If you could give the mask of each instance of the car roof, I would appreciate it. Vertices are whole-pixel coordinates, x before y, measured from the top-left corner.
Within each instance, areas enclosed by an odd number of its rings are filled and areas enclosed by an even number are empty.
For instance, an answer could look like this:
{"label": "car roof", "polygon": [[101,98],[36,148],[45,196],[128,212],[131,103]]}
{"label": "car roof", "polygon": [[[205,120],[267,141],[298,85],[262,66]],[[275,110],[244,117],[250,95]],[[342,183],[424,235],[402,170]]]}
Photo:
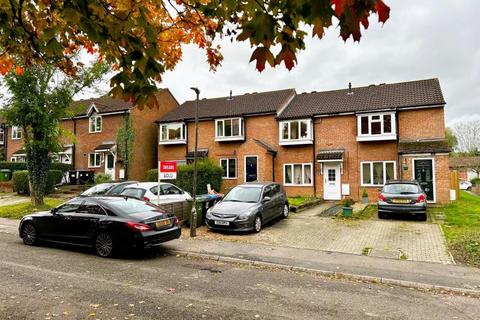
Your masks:
{"label": "car roof", "polygon": [[279,184],[275,182],[261,182],[255,181],[257,182],[251,182],[243,183],[236,186],[249,187],[263,187],[272,184]]}
{"label": "car roof", "polygon": [[419,185],[418,181],[414,180],[389,180],[385,183],[388,184],[412,184]]}

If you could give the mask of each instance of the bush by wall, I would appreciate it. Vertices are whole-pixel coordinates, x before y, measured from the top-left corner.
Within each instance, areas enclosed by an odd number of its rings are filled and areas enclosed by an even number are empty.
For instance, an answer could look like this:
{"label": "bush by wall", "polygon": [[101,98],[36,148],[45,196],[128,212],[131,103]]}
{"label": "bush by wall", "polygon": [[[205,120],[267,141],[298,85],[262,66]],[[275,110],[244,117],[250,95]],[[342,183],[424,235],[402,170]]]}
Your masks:
{"label": "bush by wall", "polygon": [[29,184],[28,171],[26,170],[19,170],[14,172],[13,171],[12,179],[13,187],[13,191],[18,193],[19,194],[29,195]]}
{"label": "bush by wall", "polygon": [[[223,180],[222,178],[223,174],[223,169],[218,165],[209,159],[198,162],[197,189],[197,194],[203,194],[207,193],[207,184],[210,184],[212,188],[218,192],[221,188]],[[193,186],[194,164],[188,164],[177,167],[177,174],[176,185],[191,194],[193,194]]]}
{"label": "bush by wall", "polygon": [[50,170],[58,170],[62,172],[63,173],[68,172],[66,171],[72,170],[72,166],[71,164],[59,163],[51,163]]}
{"label": "bush by wall", "polygon": [[47,194],[49,194],[53,192],[56,185],[60,183],[61,183],[63,176],[63,172],[60,170],[49,170],[47,174],[46,193]]}
{"label": "bush by wall", "polygon": [[[14,172],[14,171],[27,170],[27,167],[25,162],[14,162],[0,161],[0,169],[8,169]],[[71,170],[72,166],[73,165],[61,163],[52,163],[50,167],[51,170],[61,170],[59,171],[65,172]]]}
{"label": "bush by wall", "polygon": [[474,178],[469,181],[473,184],[472,185],[476,186],[474,185],[480,185],[480,178],[474,177],[476,178]]}
{"label": "bush by wall", "polygon": [[111,176],[107,174],[99,173],[94,175],[94,182],[95,184],[99,184],[109,182],[111,182]]}
{"label": "bush by wall", "polygon": [[158,180],[158,169],[151,169],[147,171],[146,176],[146,181],[153,182],[159,181]]}

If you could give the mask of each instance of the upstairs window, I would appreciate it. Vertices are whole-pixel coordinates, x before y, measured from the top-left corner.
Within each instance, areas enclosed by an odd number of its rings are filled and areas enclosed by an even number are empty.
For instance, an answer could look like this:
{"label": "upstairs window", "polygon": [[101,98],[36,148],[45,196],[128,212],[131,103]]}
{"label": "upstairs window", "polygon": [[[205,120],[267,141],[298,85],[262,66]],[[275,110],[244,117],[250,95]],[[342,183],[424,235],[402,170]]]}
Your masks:
{"label": "upstairs window", "polygon": [[280,122],[280,144],[282,145],[291,144],[312,144],[312,121],[309,119],[304,119],[302,120],[296,120],[284,121]]}
{"label": "upstairs window", "polygon": [[183,123],[169,123],[165,124],[160,124],[160,135],[159,144],[165,144],[186,143],[186,125]]}
{"label": "upstairs window", "polygon": [[383,113],[379,114],[359,115],[358,118],[358,135],[357,140],[361,141],[364,140],[378,140],[384,138],[383,140],[391,140],[396,139],[396,134],[395,113]]}
{"label": "upstairs window", "polygon": [[89,119],[89,133],[97,133],[102,131],[102,117],[100,116],[91,116]]}
{"label": "upstairs window", "polygon": [[215,138],[217,141],[226,140],[243,140],[244,136],[243,131],[243,118],[232,118],[230,119],[223,119],[215,120]]}
{"label": "upstairs window", "polygon": [[21,128],[17,126],[13,126],[12,129],[12,140],[14,140],[21,139],[22,137],[22,130]]}

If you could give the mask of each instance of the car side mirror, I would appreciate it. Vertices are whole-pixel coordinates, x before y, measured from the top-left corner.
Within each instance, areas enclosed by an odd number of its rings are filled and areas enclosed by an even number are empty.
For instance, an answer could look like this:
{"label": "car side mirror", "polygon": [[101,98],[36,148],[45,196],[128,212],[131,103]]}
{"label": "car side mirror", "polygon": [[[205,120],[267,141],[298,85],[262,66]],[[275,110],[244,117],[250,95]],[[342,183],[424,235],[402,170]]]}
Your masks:
{"label": "car side mirror", "polygon": [[53,208],[52,210],[51,208],[51,212],[54,216],[55,215],[58,213],[58,208]]}
{"label": "car side mirror", "polygon": [[272,199],[271,198],[267,196],[263,198],[262,202],[265,202],[263,203],[268,202]]}

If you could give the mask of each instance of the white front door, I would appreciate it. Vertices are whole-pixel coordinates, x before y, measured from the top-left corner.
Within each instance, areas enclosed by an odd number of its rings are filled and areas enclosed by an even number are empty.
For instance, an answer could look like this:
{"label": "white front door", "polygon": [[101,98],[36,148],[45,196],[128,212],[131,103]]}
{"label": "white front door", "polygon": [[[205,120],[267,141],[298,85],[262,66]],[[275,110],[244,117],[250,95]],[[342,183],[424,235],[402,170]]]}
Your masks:
{"label": "white front door", "polygon": [[324,193],[324,200],[341,200],[341,192],[340,169],[340,164],[333,164],[323,163]]}
{"label": "white front door", "polygon": [[111,178],[111,180],[115,180],[115,159],[114,155],[107,153],[105,156],[105,174],[110,176]]}

